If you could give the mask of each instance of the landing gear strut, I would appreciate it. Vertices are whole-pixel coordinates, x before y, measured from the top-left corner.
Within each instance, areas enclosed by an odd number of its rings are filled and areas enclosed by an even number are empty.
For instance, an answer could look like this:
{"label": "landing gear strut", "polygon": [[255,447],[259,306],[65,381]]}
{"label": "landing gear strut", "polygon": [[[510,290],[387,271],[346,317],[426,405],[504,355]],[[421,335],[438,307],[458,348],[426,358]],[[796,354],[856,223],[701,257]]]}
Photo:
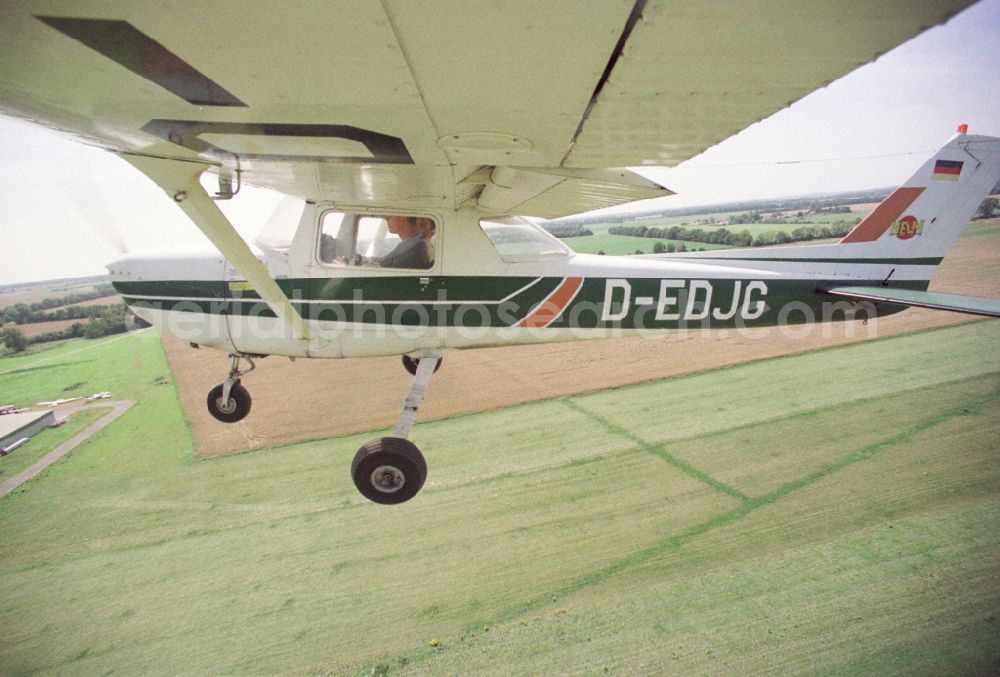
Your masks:
{"label": "landing gear strut", "polygon": [[429,353],[410,359],[415,365],[415,373],[411,388],[405,400],[401,414],[395,427],[393,436],[376,439],[362,446],[355,455],[351,470],[352,478],[359,491],[368,499],[381,504],[397,504],[407,501],[417,494],[426,480],[427,470],[426,463],[420,451],[408,438],[416,419],[416,414],[430,381],[440,362],[441,354]]}
{"label": "landing gear strut", "polygon": [[[241,385],[241,377],[256,367],[250,356],[241,354],[231,354],[231,365],[228,377],[223,383],[217,385],[210,390],[207,399],[207,406],[211,415],[221,422],[231,423],[239,421],[246,417],[250,410],[252,401],[249,393],[246,388]],[[241,359],[245,359],[250,367],[243,372],[239,368]]]}

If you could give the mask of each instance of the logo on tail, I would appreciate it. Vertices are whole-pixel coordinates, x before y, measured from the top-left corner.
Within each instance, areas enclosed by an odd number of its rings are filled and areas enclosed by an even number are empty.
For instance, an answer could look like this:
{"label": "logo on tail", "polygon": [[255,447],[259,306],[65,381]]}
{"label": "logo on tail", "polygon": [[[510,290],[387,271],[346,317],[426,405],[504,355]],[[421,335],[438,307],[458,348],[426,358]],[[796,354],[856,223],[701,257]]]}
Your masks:
{"label": "logo on tail", "polygon": [[922,234],[925,220],[918,220],[914,215],[906,215],[896,221],[891,230],[894,235],[901,240],[905,240]]}

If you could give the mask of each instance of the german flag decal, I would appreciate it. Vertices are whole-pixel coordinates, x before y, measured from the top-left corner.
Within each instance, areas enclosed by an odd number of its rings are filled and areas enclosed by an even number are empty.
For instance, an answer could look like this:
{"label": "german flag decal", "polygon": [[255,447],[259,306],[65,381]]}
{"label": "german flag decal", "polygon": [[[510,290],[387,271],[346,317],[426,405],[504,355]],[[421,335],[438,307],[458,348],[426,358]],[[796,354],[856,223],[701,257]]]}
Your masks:
{"label": "german flag decal", "polygon": [[963,161],[958,161],[938,160],[935,164],[932,176],[934,180],[948,180],[955,181],[959,180],[963,164]]}

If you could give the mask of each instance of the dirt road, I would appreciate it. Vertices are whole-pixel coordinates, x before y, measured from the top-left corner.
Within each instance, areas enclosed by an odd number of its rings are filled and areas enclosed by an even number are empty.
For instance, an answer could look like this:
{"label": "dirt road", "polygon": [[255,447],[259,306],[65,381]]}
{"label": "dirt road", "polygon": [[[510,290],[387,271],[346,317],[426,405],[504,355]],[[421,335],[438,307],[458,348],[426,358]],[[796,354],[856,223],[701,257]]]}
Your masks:
{"label": "dirt road", "polygon": [[[6,496],[23,483],[33,478],[78,446],[91,436],[111,423],[128,410],[135,403],[127,400],[120,401],[107,401],[96,404],[86,405],[72,410],[77,411],[93,408],[111,408],[110,412],[58,447],[44,456],[37,462],[25,470],[0,485],[0,497]],[[67,418],[63,416],[61,420]]]}

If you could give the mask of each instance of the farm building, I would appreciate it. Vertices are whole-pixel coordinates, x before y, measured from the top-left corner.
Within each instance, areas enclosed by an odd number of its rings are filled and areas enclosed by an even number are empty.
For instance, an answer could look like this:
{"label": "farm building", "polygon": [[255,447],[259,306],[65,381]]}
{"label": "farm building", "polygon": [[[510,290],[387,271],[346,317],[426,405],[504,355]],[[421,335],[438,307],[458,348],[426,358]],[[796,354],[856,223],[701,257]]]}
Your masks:
{"label": "farm building", "polygon": [[42,430],[56,424],[54,413],[50,410],[19,413],[0,416],[0,448],[5,450],[22,438],[30,438]]}

